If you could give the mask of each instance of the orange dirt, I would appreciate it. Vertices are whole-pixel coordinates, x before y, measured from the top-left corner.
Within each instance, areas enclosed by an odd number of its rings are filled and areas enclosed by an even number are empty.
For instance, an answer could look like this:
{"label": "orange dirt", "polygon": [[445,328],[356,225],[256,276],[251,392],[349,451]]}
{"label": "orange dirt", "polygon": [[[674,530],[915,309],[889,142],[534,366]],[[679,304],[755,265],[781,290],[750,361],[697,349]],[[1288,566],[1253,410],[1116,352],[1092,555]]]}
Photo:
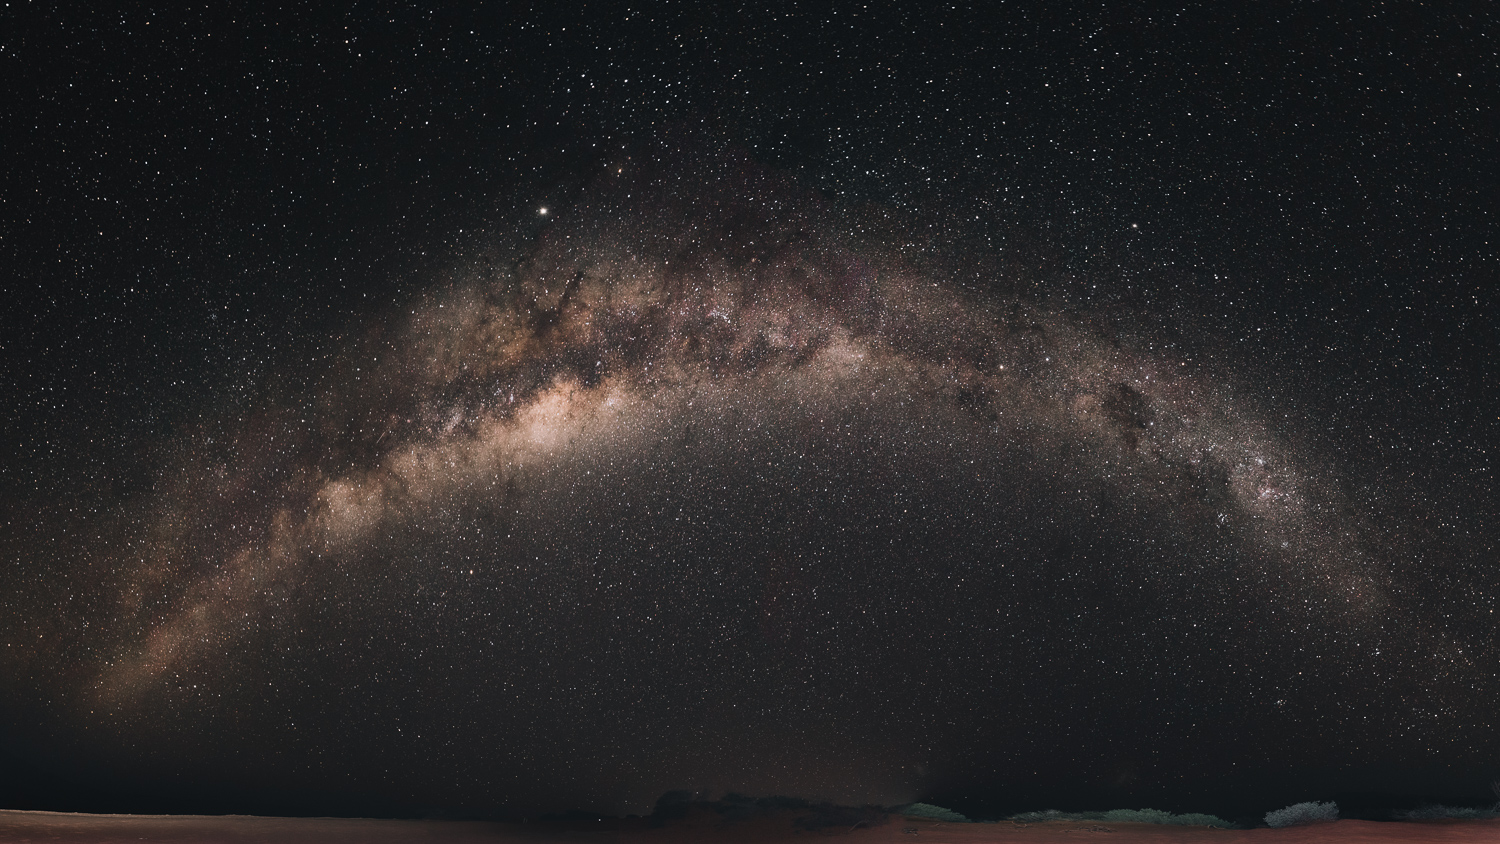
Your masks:
{"label": "orange dirt", "polygon": [[261,841],[282,844],[378,844],[402,842],[432,842],[436,844],[665,844],[768,844],[793,841],[811,844],[818,838],[842,839],[847,844],[1046,844],[1053,842],[1106,841],[1115,844],[1179,844],[1202,841],[1218,844],[1364,844],[1368,842],[1415,844],[1495,844],[1500,841],[1500,820],[1387,823],[1352,820],[1282,829],[1225,830],[1130,823],[1055,821],[1033,824],[956,824],[895,816],[881,826],[809,831],[795,827],[792,814],[726,824],[714,815],[702,814],[657,829],[640,820],[524,824],[468,822],[230,816],[166,816],[98,815],[0,810],[0,842],[73,842],[77,844],[112,842],[173,842],[177,844],[247,844]]}

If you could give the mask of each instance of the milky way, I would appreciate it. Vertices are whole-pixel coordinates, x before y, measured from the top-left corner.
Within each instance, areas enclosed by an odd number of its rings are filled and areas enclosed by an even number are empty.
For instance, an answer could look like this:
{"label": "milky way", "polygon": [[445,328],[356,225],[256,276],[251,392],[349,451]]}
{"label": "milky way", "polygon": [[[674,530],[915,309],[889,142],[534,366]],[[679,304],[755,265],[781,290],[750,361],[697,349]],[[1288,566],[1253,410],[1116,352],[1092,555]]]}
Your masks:
{"label": "milky way", "polygon": [[1297,402],[1263,388],[1266,374],[1204,339],[1196,347],[1024,293],[1014,277],[961,287],[921,260],[922,245],[881,207],[834,204],[740,153],[689,151],[669,144],[622,156],[549,213],[522,247],[492,250],[403,307],[370,319],[253,402],[214,411],[179,436],[152,495],[125,504],[62,579],[80,602],[33,624],[45,648],[16,633],[11,663],[38,675],[60,642],[67,668],[45,683],[65,719],[162,764],[212,773],[215,758],[300,783],[465,800],[634,808],[672,786],[894,802],[963,772],[1022,776],[1065,762],[1108,777],[1205,753],[1252,762],[1270,734],[1290,761],[1305,737],[1372,733],[1407,754],[1436,740],[1421,718],[1478,719],[1488,687],[1469,670],[1474,649],[1402,597],[1402,569],[1422,558],[1416,533],[1379,521],[1368,490],[1355,493]]}

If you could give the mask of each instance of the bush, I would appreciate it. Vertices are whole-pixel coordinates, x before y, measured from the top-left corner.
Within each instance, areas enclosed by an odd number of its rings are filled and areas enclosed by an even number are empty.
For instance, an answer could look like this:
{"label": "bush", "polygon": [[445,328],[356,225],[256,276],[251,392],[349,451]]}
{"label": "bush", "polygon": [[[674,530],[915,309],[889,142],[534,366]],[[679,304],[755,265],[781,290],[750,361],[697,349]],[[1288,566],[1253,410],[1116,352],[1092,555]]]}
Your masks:
{"label": "bush", "polygon": [[1118,809],[1105,812],[1103,820],[1114,822],[1133,822],[1157,824],[1173,824],[1173,815],[1169,812],[1152,809]]}
{"label": "bush", "polygon": [[[1094,819],[1082,817],[1085,813],[1063,813],[1057,810],[1046,810],[1025,812],[1010,816],[1009,820],[1020,823],[1037,823],[1052,820],[1075,820]],[[1101,816],[1096,819],[1102,819],[1102,813],[1097,813]]]}
{"label": "bush", "polygon": [[1227,828],[1232,826],[1228,821],[1213,815],[1201,813],[1174,814],[1169,812],[1147,808],[1138,810],[1122,809],[1112,810],[1104,814],[1103,820],[1113,822],[1132,822],[1165,825],[1213,826]]}
{"label": "bush", "polygon": [[811,806],[811,811],[794,820],[794,827],[810,831],[820,831],[835,827],[851,831],[858,826],[871,827],[883,825],[887,821],[884,811],[878,807],[846,807],[828,803]]}
{"label": "bush", "polygon": [[796,810],[808,808],[813,805],[808,799],[778,795],[773,795],[756,799],[757,805],[768,811],[777,811]]}
{"label": "bush", "polygon": [[735,822],[770,813],[771,810],[761,806],[755,798],[733,792],[730,792],[713,805],[714,810],[730,822]]}
{"label": "bush", "polygon": [[660,826],[669,821],[685,818],[689,815],[696,795],[692,791],[678,790],[666,792],[658,798],[650,818],[653,826]]}
{"label": "bush", "polygon": [[1105,812],[1061,812],[1057,810],[1034,811],[1013,815],[1008,819],[1021,823],[1032,823],[1053,820],[1082,821],[1103,821],[1121,823],[1131,822],[1163,825],[1212,826],[1231,829],[1232,823],[1216,816],[1201,813],[1175,814],[1165,811],[1147,808],[1135,810],[1129,809],[1118,809]]}
{"label": "bush", "polygon": [[948,809],[930,804],[918,802],[899,808],[899,812],[904,815],[953,822],[969,822],[968,818],[961,814]]}
{"label": "bush", "polygon": [[1396,818],[1410,821],[1444,819],[1463,819],[1463,820],[1500,818],[1500,804],[1490,808],[1453,807],[1434,804],[1426,804],[1416,809],[1395,813]]}
{"label": "bush", "polygon": [[1265,815],[1265,821],[1268,826],[1278,828],[1315,823],[1337,821],[1338,811],[1336,803],[1302,802],[1282,809],[1269,812]]}
{"label": "bush", "polygon": [[1226,829],[1233,828],[1233,823],[1214,815],[1203,813],[1187,813],[1175,816],[1173,823],[1177,825],[1210,826]]}

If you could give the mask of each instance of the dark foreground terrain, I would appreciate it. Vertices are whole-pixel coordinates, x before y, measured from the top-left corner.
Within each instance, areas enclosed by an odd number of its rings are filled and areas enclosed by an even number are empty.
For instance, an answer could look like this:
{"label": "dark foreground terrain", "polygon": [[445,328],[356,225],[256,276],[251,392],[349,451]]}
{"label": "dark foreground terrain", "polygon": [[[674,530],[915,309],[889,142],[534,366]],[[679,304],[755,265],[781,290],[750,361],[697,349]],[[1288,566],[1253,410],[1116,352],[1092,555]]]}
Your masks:
{"label": "dark foreground terrain", "polygon": [[1120,844],[1209,841],[1225,844],[1298,844],[1316,842],[1412,842],[1452,844],[1479,844],[1500,841],[1500,820],[1382,823],[1354,820],[1281,829],[1225,830],[1203,827],[1057,821],[1025,825],[1011,823],[965,824],[892,816],[882,823],[811,828],[794,813],[728,823],[708,813],[658,826],[636,819],[587,822],[519,823],[230,816],[97,815],[0,810],[0,842],[267,842],[337,844],[344,842],[441,842],[455,844],[462,842],[569,842],[611,844],[686,844],[711,841],[738,844],[842,837],[852,844],[985,844],[992,842],[1052,842],[1101,839]]}

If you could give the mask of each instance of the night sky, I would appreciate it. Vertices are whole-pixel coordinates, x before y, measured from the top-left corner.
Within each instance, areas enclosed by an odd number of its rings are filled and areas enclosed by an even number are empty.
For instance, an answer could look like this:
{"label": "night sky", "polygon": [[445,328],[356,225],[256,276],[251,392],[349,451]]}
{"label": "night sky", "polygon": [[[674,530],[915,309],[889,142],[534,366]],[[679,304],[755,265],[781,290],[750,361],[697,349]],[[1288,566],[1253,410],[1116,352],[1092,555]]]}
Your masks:
{"label": "night sky", "polygon": [[1251,816],[1300,800],[1480,802],[1500,768],[1500,499],[1495,488],[1500,294],[1500,19],[1480,3],[999,4],[499,5],[478,13],[359,4],[91,8],[14,3],[0,11],[0,279],[0,807],[72,810],[524,815],[568,809],[644,814],[665,790],[780,794],[889,805],[925,799],[981,816],[1031,809],[1157,808]]}

